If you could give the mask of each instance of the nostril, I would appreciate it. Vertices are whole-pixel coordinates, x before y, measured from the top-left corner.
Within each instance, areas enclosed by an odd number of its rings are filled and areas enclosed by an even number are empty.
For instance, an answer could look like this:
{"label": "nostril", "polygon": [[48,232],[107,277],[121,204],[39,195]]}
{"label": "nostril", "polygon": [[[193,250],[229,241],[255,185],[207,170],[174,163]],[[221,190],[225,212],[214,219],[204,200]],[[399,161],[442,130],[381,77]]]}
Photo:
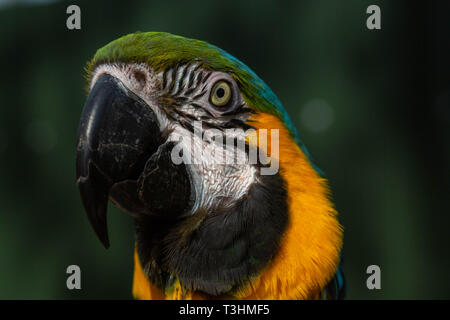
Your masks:
{"label": "nostril", "polygon": [[138,84],[142,87],[144,87],[146,83],[146,76],[144,72],[138,70],[134,70],[136,71],[133,71],[133,75]]}

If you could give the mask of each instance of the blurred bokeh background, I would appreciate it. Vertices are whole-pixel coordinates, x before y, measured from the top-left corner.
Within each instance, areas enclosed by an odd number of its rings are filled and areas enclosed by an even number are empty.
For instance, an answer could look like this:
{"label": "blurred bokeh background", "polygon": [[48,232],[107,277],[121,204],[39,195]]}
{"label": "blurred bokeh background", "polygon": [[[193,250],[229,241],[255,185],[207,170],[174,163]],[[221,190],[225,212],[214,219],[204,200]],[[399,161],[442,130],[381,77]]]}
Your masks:
{"label": "blurred bokeh background", "polygon": [[[0,299],[131,299],[133,239],[132,219],[110,205],[109,226],[112,247],[106,251],[97,240],[84,213],[75,182],[75,140],[79,117],[85,100],[84,66],[97,49],[122,35],[136,31],[163,31],[208,41],[228,51],[250,66],[276,93],[290,114],[315,161],[328,177],[345,231],[345,268],[349,299],[450,299],[450,218],[449,213],[450,169],[450,68],[449,21],[450,3],[446,1],[312,1],[76,1],[0,1]],[[80,265],[82,272],[82,290],[69,291],[66,287],[66,267],[72,264]],[[381,6],[382,30],[371,31],[366,28],[366,9],[371,3]],[[75,3],[81,7],[81,30],[69,31],[66,27],[66,7]],[[372,264],[380,265],[382,290],[367,290],[366,285],[366,267]]]}

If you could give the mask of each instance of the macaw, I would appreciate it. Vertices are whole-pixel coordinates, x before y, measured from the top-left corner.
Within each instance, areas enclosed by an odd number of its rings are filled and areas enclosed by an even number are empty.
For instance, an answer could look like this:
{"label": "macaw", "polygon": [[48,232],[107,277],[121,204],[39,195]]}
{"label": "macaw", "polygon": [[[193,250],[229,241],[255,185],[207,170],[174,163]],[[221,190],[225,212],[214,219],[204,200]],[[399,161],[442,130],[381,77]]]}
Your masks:
{"label": "macaw", "polygon": [[[282,104],[266,83],[241,61],[219,48],[206,42],[160,32],[137,32],[117,39],[98,50],[87,66],[88,94],[78,129],[76,167],[78,188],[91,225],[104,246],[109,247],[106,213],[109,200],[134,218],[135,228],[134,276],[132,289],[135,299],[337,299],[343,298],[345,286],[341,265],[343,231],[330,198],[327,181],[312,160]],[[237,148],[231,148],[205,137],[207,130],[220,134]],[[255,149],[261,157],[252,162],[247,156]],[[223,161],[223,154],[233,157],[233,161]],[[272,166],[276,170],[262,171]]]}

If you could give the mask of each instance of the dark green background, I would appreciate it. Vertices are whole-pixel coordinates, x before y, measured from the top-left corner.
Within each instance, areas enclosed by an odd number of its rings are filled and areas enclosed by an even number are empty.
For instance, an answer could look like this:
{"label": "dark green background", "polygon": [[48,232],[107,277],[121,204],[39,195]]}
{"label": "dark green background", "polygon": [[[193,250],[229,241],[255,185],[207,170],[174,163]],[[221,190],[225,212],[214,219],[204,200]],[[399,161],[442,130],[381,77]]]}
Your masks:
{"label": "dark green background", "polygon": [[[78,121],[85,98],[83,68],[96,50],[119,36],[136,31],[164,31],[207,41],[224,49],[247,64],[268,83],[286,107],[315,161],[327,174],[345,231],[345,267],[349,299],[369,299],[450,298],[449,210],[448,206],[450,149],[450,88],[449,3],[445,1],[422,1],[414,4],[410,1],[311,1],[286,2],[264,1],[74,1],[37,5],[30,1],[0,6],[0,299],[28,299],[131,298],[133,239],[132,219],[111,206],[109,225],[112,247],[106,251],[96,239],[82,208],[75,182],[75,143]],[[66,7],[73,2],[81,7],[83,28],[79,31],[66,30]],[[366,7],[377,3],[382,9],[382,31],[369,31],[366,27]],[[382,290],[369,291],[366,287],[366,267],[372,264],[380,265],[382,273]],[[82,290],[66,290],[66,266],[78,264],[82,271]],[[329,123],[321,132],[313,129],[325,122]],[[318,108],[311,107],[311,101],[323,101]]]}

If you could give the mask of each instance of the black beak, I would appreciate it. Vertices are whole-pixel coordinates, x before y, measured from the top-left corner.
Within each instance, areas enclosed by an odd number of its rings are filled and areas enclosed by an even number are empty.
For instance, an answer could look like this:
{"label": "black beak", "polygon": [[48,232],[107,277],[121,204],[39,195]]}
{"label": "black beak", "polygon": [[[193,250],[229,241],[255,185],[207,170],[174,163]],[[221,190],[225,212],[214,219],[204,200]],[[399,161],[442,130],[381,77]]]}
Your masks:
{"label": "black beak", "polygon": [[156,116],[150,107],[141,99],[129,90],[117,79],[109,75],[103,75],[97,80],[88,97],[83,110],[78,130],[76,167],[77,175],[77,181],[83,204],[91,224],[103,245],[108,249],[109,245],[106,216],[108,199],[112,187],[120,182],[133,181],[137,180],[141,174],[147,161],[158,149],[162,142],[159,126]]}

